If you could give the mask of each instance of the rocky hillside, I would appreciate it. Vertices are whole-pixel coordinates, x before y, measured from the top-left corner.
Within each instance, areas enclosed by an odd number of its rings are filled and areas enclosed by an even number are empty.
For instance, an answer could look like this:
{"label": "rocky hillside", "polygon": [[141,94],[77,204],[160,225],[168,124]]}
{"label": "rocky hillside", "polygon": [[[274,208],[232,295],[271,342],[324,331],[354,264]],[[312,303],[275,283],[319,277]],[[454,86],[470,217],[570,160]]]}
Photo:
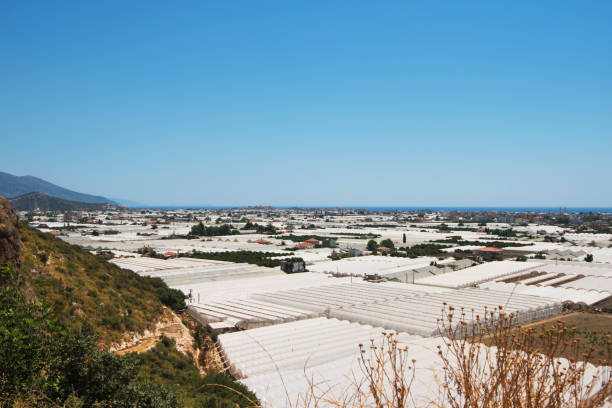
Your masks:
{"label": "rocky hillside", "polygon": [[126,270],[104,260],[77,246],[71,245],[51,235],[27,226],[21,226],[22,253],[20,258],[22,274],[32,296],[43,300],[52,307],[56,317],[62,322],[73,327],[78,327],[85,323],[96,328],[102,341],[108,344],[124,341],[123,334],[131,332],[142,332],[153,327],[156,322],[164,318],[164,301],[167,306],[178,308],[184,307],[182,293],[168,288],[162,280],[142,277],[132,271]]}
{"label": "rocky hillside", "polygon": [[216,371],[223,368],[209,333],[186,315],[177,315],[174,310],[185,308],[183,293],[169,288],[161,279],[148,278],[118,267],[79,247],[71,245],[55,237],[19,223],[16,213],[10,208],[6,199],[0,199],[0,337],[0,367],[12,367],[9,371],[0,369],[0,407],[43,408],[71,407],[164,408],[198,408],[210,406],[229,408],[252,406],[256,397],[232,378]]}
{"label": "rocky hillside", "polygon": [[19,267],[20,262],[21,242],[19,230],[19,219],[17,213],[10,205],[8,200],[4,197],[0,197],[0,265],[12,264]]}

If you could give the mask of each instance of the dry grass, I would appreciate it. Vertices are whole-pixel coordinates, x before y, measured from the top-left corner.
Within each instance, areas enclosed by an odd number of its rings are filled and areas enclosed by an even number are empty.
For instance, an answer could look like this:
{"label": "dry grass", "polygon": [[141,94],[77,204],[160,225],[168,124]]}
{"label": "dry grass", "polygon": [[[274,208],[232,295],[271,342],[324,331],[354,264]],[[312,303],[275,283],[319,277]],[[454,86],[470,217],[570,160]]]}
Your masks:
{"label": "dry grass", "polygon": [[[586,353],[591,357],[587,361],[593,364],[600,364],[600,360],[608,358],[610,351],[606,336],[612,334],[612,315],[604,313],[576,312],[566,314],[541,322],[535,322],[522,326],[525,328],[533,328],[537,331],[551,327],[552,325],[559,326],[558,320],[569,330],[568,336],[574,339],[579,339],[580,353],[579,357]],[[561,350],[569,353],[567,354],[561,354],[556,357],[568,358],[575,357],[574,350]]]}
{"label": "dry grass", "polygon": [[[439,355],[442,361],[444,376],[442,406],[456,408],[524,408],[582,408],[601,407],[612,395],[612,384],[610,375],[609,359],[612,342],[609,335],[605,338],[609,357],[599,361],[601,366],[597,367],[587,362],[591,359],[594,347],[589,347],[585,353],[580,340],[572,337],[572,332],[562,320],[549,327],[524,328],[517,324],[515,313],[505,313],[502,307],[486,312],[484,316],[467,316],[464,310],[456,311],[447,305],[440,320],[440,332],[447,335],[446,345],[439,348]],[[568,359],[558,359],[558,355],[567,355]],[[473,319],[475,324],[467,324]]]}

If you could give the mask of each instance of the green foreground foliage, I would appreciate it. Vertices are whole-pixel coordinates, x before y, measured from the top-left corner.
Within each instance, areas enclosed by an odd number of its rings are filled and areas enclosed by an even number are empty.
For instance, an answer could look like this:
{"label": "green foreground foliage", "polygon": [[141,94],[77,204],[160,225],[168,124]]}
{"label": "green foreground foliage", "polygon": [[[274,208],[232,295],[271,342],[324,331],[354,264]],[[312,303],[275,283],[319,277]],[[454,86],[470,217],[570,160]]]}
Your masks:
{"label": "green foreground foliage", "polygon": [[169,389],[177,396],[181,407],[206,408],[204,407],[235,408],[237,404],[241,406],[249,406],[258,401],[256,396],[243,385],[238,383],[232,378],[224,374],[213,372],[208,373],[205,377],[201,377],[197,368],[193,361],[177,351],[172,340],[164,338],[151,351],[142,354],[140,370],[138,376],[139,380],[149,383],[161,384]]}
{"label": "green foreground foliage", "polygon": [[[0,406],[11,406],[16,405],[46,407],[69,405],[73,407],[130,407],[137,408],[152,407],[167,408],[178,407],[178,399],[161,384],[152,385],[137,381],[138,365],[138,355],[121,356],[107,352],[97,347],[98,337],[89,325],[83,325],[76,331],[63,326],[52,316],[51,309],[43,303],[27,299],[22,289],[23,282],[17,272],[9,268],[1,268],[0,273],[2,288],[0,294]],[[141,392],[144,387],[151,389],[151,394]],[[154,395],[157,403],[150,403]]]}
{"label": "green foreground foliage", "polygon": [[245,387],[236,383],[233,378],[213,372],[202,379],[193,360],[177,351],[173,342],[166,338],[151,351],[141,354],[116,355],[100,348],[98,336],[93,328],[87,324],[80,325],[78,329],[64,326],[53,317],[52,309],[43,301],[29,300],[23,289],[25,283],[19,273],[7,267],[0,270],[0,407],[77,407],[142,408],[215,407],[226,408],[251,405],[257,398]]}
{"label": "green foreground foliage", "polygon": [[[163,280],[142,277],[131,271],[122,269],[83,249],[27,226],[21,226],[20,231],[23,246],[20,269],[0,268],[0,407],[63,407],[170,408],[186,406],[235,406],[235,397],[228,398],[218,389],[202,390],[183,384],[164,382],[160,378],[182,377],[198,384],[203,381],[192,358],[177,351],[173,344],[167,346],[168,353],[156,359],[170,358],[170,363],[164,363],[150,375],[150,355],[156,351],[122,356],[106,351],[106,345],[119,340],[126,331],[142,331],[165,315],[164,305],[179,310],[185,307],[183,293],[167,287]],[[239,387],[231,377],[221,375],[215,381],[233,387]]]}

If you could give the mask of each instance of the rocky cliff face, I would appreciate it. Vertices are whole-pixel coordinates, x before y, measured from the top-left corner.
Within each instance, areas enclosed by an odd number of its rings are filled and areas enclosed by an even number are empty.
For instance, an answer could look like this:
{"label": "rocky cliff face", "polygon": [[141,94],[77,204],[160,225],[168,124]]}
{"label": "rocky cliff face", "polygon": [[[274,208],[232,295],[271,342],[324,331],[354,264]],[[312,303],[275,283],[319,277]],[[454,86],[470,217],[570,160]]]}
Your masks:
{"label": "rocky cliff face", "polygon": [[19,229],[19,220],[17,212],[12,208],[10,206],[9,201],[5,198],[0,196],[0,266],[4,266],[10,263],[15,266],[19,266],[20,261],[21,243]]}

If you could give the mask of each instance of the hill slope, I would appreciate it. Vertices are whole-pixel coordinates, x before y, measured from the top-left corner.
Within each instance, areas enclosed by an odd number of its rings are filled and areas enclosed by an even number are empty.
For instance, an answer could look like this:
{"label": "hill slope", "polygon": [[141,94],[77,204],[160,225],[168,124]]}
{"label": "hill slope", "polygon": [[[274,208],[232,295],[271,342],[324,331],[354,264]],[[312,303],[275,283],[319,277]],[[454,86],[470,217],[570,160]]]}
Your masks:
{"label": "hill slope", "polygon": [[[51,235],[20,224],[14,210],[10,208],[6,199],[0,197],[0,249],[11,248],[10,256],[0,257],[0,367],[10,367],[10,370],[0,370],[0,407],[45,408],[69,407],[162,408],[196,408],[207,407],[230,408],[251,406],[256,397],[232,378],[212,371],[203,378],[194,360],[201,361],[209,354],[200,352],[213,343],[202,326],[194,322],[190,324],[197,335],[197,342],[177,316],[163,305],[177,310],[185,307],[183,293],[167,287],[161,279],[142,277],[131,271],[119,268],[81,248],[67,243]],[[162,342],[143,354],[110,352],[122,340],[136,340],[126,334],[145,331],[144,335],[166,323],[169,318],[187,332],[172,339],[162,336]]]}
{"label": "hill slope", "polygon": [[71,245],[51,235],[27,226],[21,226],[20,230],[23,249],[21,258],[22,272],[28,287],[28,292],[31,296],[43,299],[49,305],[58,320],[68,326],[77,328],[85,324],[96,328],[102,342],[109,344],[124,341],[123,334],[127,332],[141,332],[151,328],[154,323],[165,318],[163,304],[180,307],[181,295],[168,287],[161,279],[142,277],[132,271],[126,270],[106,261],[75,245]]}
{"label": "hill slope", "polygon": [[33,211],[37,209],[44,211],[66,211],[89,210],[101,210],[105,209],[107,204],[99,203],[89,203],[72,201],[50,196],[39,192],[33,192],[24,194],[9,200],[12,207],[19,211]]}
{"label": "hill slope", "polygon": [[22,249],[19,232],[19,220],[17,212],[12,208],[11,208],[8,200],[0,196],[0,266],[11,264],[18,267],[20,263],[20,254]]}
{"label": "hill slope", "polygon": [[56,185],[36,177],[30,176],[15,176],[4,172],[0,172],[0,195],[9,198],[13,198],[25,194],[33,192],[40,192],[55,197],[67,200],[88,203],[101,203],[116,204],[116,203],[102,196],[98,196],[81,193],[70,190]]}

